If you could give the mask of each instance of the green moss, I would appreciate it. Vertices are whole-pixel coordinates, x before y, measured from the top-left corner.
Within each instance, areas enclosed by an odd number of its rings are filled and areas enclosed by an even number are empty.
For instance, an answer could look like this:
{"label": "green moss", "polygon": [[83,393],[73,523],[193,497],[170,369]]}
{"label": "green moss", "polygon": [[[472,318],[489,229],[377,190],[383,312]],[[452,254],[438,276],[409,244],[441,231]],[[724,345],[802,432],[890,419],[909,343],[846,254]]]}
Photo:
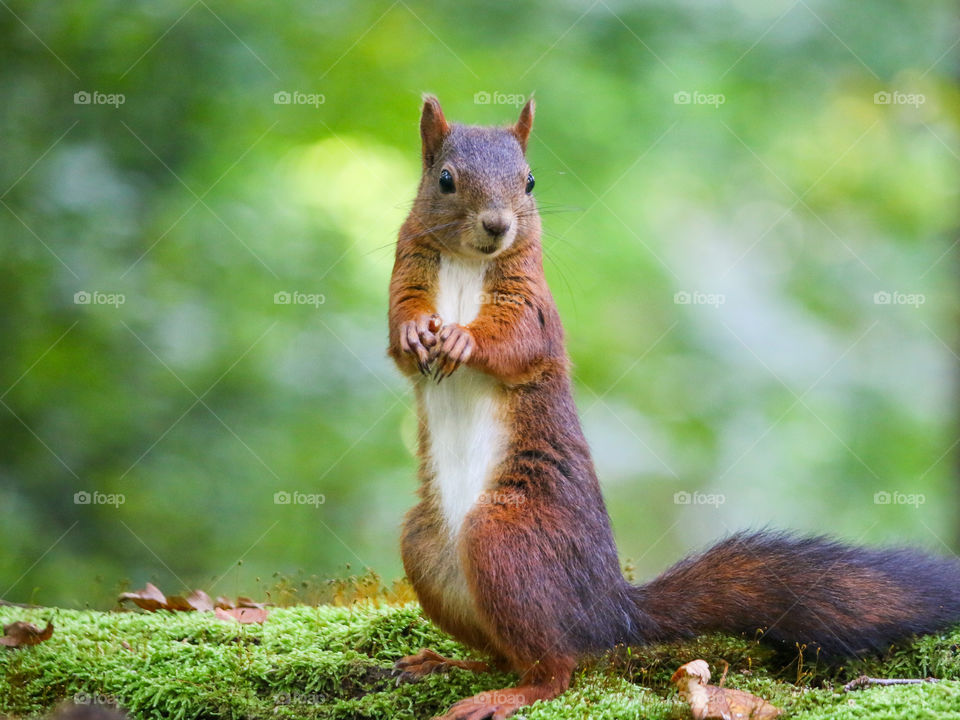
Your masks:
{"label": "green moss", "polygon": [[[0,608],[0,621],[55,622],[54,637],[38,646],[0,652],[0,712],[19,718],[45,714],[64,700],[76,697],[115,702],[136,718],[420,718],[433,716],[464,696],[513,684],[517,679],[507,674],[475,675],[458,669],[414,684],[398,684],[390,666],[396,658],[427,646],[453,656],[468,656],[466,650],[427,622],[416,605],[389,606],[371,605],[274,608],[264,626],[220,622],[208,614],[74,611],[70,610]],[[697,657],[708,660],[718,679],[725,661],[731,666],[726,684],[763,696],[798,718],[960,718],[960,630],[949,634],[927,637],[879,658],[833,667],[818,663],[800,666],[749,639],[715,635],[680,643],[625,649],[581,665],[569,692],[552,702],[539,703],[521,714],[531,720],[662,718],[689,717],[667,680],[678,666]],[[950,679],[937,684],[868,689],[844,694],[840,686],[861,672],[888,677],[937,677]]]}

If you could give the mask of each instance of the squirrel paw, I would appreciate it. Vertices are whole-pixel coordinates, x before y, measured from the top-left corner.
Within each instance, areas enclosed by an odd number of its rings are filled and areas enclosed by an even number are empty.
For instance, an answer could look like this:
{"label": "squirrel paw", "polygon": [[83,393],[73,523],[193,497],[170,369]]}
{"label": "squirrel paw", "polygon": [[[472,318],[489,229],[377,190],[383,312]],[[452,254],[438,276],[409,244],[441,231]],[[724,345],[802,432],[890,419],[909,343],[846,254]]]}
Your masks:
{"label": "squirrel paw", "polygon": [[468,361],[476,347],[476,342],[470,330],[463,326],[456,324],[449,324],[441,329],[438,336],[438,342],[433,346],[429,356],[430,362],[436,361],[433,377],[438,383],[450,375],[462,364]]}
{"label": "squirrel paw", "polygon": [[485,672],[489,670],[488,664],[478,661],[459,660],[446,658],[429,649],[422,649],[419,653],[399,659],[394,665],[395,669],[401,671],[398,677],[398,683],[406,681],[416,681],[431,673],[445,671],[452,667],[456,667],[477,672]]}
{"label": "squirrel paw", "polygon": [[507,689],[484,692],[457,702],[443,716],[438,716],[433,720],[504,720],[515,713],[519,709],[543,698],[537,693],[526,693],[525,690],[535,690],[535,688],[509,688]]}
{"label": "squirrel paw", "polygon": [[431,348],[437,347],[438,342],[436,333],[440,328],[442,322],[439,315],[428,315],[424,314],[417,319],[404,322],[399,326],[399,339],[401,351],[406,354],[410,354],[416,357],[418,367],[421,373],[425,375],[429,373]]}

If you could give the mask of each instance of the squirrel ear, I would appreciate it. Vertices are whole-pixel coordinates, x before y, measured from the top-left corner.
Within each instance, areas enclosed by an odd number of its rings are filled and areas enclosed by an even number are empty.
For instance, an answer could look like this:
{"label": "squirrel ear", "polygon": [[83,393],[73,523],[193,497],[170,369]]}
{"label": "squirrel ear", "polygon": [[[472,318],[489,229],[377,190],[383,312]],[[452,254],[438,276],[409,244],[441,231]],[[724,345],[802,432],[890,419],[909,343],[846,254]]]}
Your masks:
{"label": "squirrel ear", "polygon": [[422,142],[422,150],[424,169],[432,166],[438,154],[443,140],[450,130],[450,126],[445,119],[440,103],[435,96],[425,94],[420,124],[420,130]]}
{"label": "squirrel ear", "polygon": [[533,98],[530,98],[521,111],[520,116],[512,131],[519,142],[524,152],[526,151],[527,143],[533,124],[535,105]]}

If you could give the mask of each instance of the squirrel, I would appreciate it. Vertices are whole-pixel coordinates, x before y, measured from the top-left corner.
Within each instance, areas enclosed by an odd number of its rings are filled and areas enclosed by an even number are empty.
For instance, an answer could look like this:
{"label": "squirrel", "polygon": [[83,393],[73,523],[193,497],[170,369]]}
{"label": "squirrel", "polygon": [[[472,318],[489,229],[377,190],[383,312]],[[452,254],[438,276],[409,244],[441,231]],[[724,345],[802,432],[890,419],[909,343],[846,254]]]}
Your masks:
{"label": "squirrel", "polygon": [[618,646],[670,641],[707,632],[760,633],[766,641],[817,648],[822,656],[853,656],[882,649],[900,638],[935,631],[960,620],[960,562],[907,549],[877,549],[849,546],[824,537],[801,537],[770,531],[735,534],[703,553],[683,560],[646,584],[633,585],[623,577],[606,507],[572,396],[570,370],[561,321],[543,272],[540,218],[532,192],[536,184],[525,154],[534,119],[534,101],[527,101],[514,125],[503,128],[449,124],[436,97],[425,96],[421,114],[422,178],[411,211],[400,229],[389,291],[389,355],[413,384],[419,417],[419,502],[406,516],[401,543],[403,565],[426,616],[459,641],[491,658],[490,662],[448,659],[426,649],[395,664],[409,680],[454,666],[478,672],[496,668],[519,673],[519,686],[480,694],[454,704],[442,720],[502,719],[534,701],[552,699],[566,690],[578,660]]}

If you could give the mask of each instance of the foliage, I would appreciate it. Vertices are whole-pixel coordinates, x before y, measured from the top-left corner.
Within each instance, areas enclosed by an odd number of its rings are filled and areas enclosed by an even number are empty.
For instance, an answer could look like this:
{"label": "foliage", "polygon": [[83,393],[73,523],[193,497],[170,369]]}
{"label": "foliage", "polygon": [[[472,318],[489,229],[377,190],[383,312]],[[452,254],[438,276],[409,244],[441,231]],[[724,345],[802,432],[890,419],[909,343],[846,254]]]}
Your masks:
{"label": "foliage", "polygon": [[[596,458],[622,552],[645,577],[695,547],[738,528],[769,524],[873,542],[904,540],[947,552],[958,537],[953,443],[957,172],[956,9],[949,2],[738,0],[732,3],[360,2],[9,0],[0,7],[0,436],[0,590],[6,599],[75,607],[109,607],[120,583],[256,597],[274,574],[334,577],[348,564],[399,577],[398,527],[414,491],[412,396],[385,356],[385,313],[394,234],[415,191],[419,169],[417,118],[421,92],[437,92],[449,117],[472,124],[513,121],[519,96],[537,91],[538,113],[529,151],[545,221],[548,275],[566,325],[580,410]],[[78,91],[125,101],[74,103]],[[316,104],[274,102],[283,93],[299,93]],[[876,293],[902,293],[905,302],[877,303]],[[276,303],[296,291],[303,302]]]}

